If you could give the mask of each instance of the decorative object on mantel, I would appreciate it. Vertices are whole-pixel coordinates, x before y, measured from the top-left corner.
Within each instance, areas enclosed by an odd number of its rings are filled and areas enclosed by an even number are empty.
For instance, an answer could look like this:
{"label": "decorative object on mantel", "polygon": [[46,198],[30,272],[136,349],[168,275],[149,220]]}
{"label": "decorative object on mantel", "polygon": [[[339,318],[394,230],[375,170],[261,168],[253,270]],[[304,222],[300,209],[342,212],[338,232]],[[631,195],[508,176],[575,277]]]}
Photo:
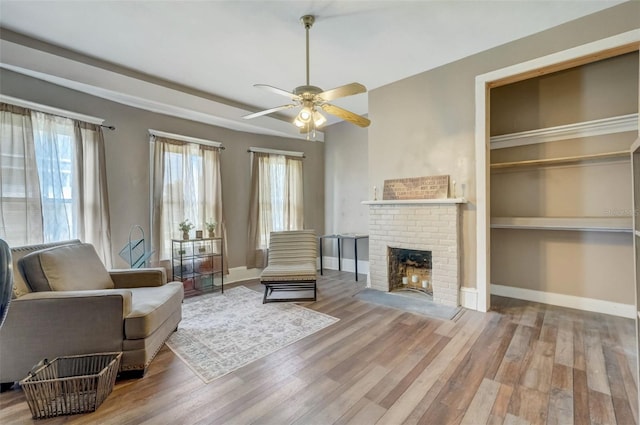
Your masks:
{"label": "decorative object on mantel", "polygon": [[179,228],[182,233],[182,235],[184,240],[189,240],[189,231],[194,228],[194,225],[188,220],[190,219],[185,219],[183,222],[179,223]]}
{"label": "decorative object on mantel", "polygon": [[448,198],[449,188],[449,175],[441,175],[439,176],[431,176],[386,180],[384,181],[383,200],[397,200],[420,199],[444,199]]}

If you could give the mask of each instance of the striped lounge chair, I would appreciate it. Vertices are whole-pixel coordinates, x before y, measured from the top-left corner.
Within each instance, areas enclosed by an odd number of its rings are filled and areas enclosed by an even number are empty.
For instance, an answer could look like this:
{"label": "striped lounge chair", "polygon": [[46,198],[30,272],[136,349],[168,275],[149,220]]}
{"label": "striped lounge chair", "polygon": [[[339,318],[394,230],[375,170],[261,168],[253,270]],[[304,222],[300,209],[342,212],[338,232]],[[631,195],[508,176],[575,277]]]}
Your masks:
{"label": "striped lounge chair", "polygon": [[[316,266],[317,250],[317,239],[314,230],[300,230],[295,231],[271,232],[270,238],[267,267],[262,271],[260,279],[265,288],[263,303],[281,301],[316,301],[316,280],[317,270]],[[295,297],[291,298],[276,296],[270,297],[275,291],[313,291],[313,297]]]}

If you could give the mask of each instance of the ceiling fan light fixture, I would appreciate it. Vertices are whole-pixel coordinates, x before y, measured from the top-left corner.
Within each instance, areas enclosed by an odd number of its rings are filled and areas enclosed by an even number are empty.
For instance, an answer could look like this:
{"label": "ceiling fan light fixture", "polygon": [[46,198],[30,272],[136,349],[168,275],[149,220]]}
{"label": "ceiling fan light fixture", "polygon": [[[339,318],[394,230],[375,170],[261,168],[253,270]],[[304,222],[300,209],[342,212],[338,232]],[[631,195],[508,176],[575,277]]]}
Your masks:
{"label": "ceiling fan light fixture", "polygon": [[321,126],[327,122],[327,121],[326,117],[316,110],[314,110],[313,113],[313,120],[316,128],[320,127]]}
{"label": "ceiling fan light fixture", "polygon": [[300,112],[298,115],[298,119],[303,122],[306,123],[310,121],[312,117],[313,113],[310,107],[304,107]]}
{"label": "ceiling fan light fixture", "polygon": [[300,111],[294,120],[294,123],[297,127],[302,128],[306,126],[312,121],[313,115],[313,109],[307,106],[304,106]]}

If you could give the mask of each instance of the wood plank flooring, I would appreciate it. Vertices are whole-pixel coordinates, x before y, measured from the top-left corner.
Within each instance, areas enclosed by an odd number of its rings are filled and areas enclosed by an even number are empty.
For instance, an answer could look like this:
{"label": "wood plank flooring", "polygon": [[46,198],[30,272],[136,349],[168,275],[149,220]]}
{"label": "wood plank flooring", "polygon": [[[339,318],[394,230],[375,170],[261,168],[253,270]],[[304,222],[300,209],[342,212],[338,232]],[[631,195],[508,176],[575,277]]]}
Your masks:
{"label": "wood plank flooring", "polygon": [[[327,271],[318,284],[318,301],[306,306],[341,319],[336,324],[205,385],[166,347],[162,348],[143,379],[118,381],[108,399],[95,413],[32,421],[22,390],[14,389],[0,395],[0,424],[300,424],[438,424],[501,425],[530,424],[636,424],[638,416],[636,373],[635,325],[632,320],[498,297],[492,299],[493,311],[486,314],[466,310],[452,321],[444,321],[363,302],[352,297],[365,284],[353,282],[353,274]],[[256,281],[245,285],[260,290]]]}

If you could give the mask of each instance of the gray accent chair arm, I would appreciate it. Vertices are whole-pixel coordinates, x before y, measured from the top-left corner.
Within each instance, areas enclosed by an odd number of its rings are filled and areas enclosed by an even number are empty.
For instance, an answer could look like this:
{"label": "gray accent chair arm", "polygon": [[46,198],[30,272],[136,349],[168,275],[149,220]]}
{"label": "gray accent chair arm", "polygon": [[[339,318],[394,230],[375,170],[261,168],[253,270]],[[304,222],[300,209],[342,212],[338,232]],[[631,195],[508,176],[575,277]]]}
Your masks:
{"label": "gray accent chair arm", "polygon": [[150,287],[155,287],[164,285],[167,283],[166,270],[160,267],[161,268],[147,268],[133,269],[111,270],[109,272],[116,288],[124,289],[127,288]]}

